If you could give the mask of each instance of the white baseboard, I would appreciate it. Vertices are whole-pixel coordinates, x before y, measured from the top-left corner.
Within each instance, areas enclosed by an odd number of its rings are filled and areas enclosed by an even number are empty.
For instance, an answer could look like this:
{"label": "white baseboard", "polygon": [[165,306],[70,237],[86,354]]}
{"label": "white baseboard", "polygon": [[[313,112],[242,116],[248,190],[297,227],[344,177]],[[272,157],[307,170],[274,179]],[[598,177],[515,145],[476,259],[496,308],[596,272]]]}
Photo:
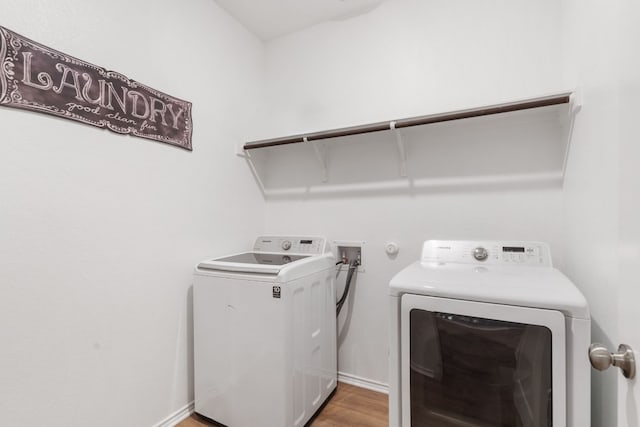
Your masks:
{"label": "white baseboard", "polygon": [[338,381],[348,384],[387,394],[389,393],[388,385],[380,382],[360,377],[350,374],[338,372]]}
{"label": "white baseboard", "polygon": [[190,416],[194,413],[194,402],[192,401],[186,405],[182,408],[170,415],[165,419],[159,423],[153,427],[173,427]]}

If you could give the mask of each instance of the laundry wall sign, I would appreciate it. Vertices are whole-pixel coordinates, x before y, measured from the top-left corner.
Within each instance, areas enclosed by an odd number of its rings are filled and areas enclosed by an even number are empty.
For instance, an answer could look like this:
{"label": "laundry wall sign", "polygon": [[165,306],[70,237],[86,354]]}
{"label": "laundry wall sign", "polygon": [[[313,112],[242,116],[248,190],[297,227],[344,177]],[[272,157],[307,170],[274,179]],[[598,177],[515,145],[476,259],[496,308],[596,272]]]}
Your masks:
{"label": "laundry wall sign", "polygon": [[192,130],[191,103],[176,98],[132,80],[121,74],[83,61],[42,45],[0,26],[0,105],[45,113],[110,130],[117,133],[155,140],[190,150]]}

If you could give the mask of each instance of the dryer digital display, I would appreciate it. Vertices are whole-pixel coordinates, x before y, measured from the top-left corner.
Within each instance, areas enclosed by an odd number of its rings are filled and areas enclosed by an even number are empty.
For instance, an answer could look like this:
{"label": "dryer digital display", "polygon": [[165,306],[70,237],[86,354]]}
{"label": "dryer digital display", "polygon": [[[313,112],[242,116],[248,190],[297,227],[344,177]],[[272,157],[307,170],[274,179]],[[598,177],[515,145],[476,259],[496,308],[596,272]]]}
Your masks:
{"label": "dryer digital display", "polygon": [[516,247],[506,246],[508,247],[503,247],[502,250],[504,252],[525,253],[525,248],[523,247]]}

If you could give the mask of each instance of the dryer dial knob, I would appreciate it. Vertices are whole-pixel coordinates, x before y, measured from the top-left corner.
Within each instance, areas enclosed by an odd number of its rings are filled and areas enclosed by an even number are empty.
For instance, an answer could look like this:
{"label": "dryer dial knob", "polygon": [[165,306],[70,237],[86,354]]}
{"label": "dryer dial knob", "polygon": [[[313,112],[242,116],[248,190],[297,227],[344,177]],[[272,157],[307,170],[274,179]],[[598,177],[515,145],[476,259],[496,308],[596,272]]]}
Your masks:
{"label": "dryer dial knob", "polygon": [[290,249],[292,245],[291,241],[287,240],[286,240],[282,242],[282,249],[285,250],[285,251]]}
{"label": "dryer dial knob", "polygon": [[473,254],[474,258],[479,261],[485,261],[488,257],[488,252],[485,248],[481,247],[478,247],[474,249]]}

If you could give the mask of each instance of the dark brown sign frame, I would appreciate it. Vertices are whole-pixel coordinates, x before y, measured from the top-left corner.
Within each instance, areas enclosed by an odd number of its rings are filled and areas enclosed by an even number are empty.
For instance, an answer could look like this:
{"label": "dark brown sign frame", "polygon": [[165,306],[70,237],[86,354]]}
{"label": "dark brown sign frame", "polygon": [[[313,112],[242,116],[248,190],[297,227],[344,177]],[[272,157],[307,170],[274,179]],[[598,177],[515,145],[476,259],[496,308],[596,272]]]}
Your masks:
{"label": "dark brown sign frame", "polygon": [[192,132],[191,103],[171,96],[130,79],[120,73],[108,70],[47,47],[0,26],[0,105],[44,113],[125,134],[157,141],[192,150],[191,136]]}

